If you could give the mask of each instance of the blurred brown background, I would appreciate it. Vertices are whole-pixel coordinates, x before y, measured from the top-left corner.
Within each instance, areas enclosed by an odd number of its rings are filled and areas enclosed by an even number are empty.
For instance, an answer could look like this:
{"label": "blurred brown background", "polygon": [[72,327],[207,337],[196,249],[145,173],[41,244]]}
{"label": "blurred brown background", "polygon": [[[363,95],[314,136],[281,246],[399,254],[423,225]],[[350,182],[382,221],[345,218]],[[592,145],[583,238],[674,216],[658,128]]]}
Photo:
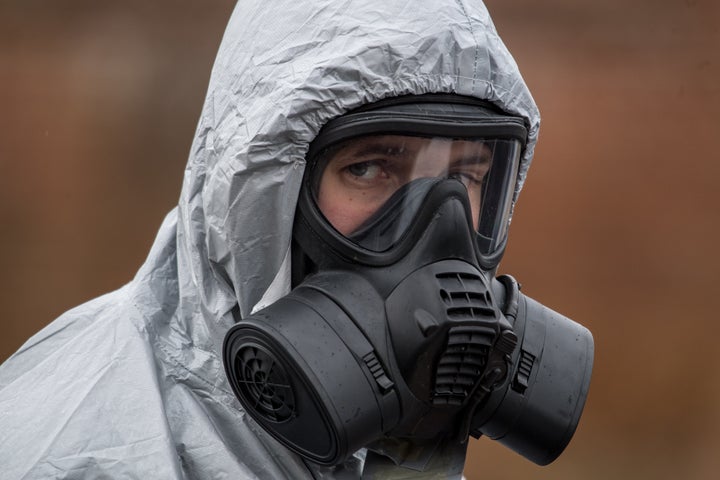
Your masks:
{"label": "blurred brown background", "polygon": [[[596,337],[595,373],[585,413],[573,442],[556,463],[541,469],[485,438],[471,444],[468,479],[717,479],[720,468],[720,378],[716,344],[720,331],[716,303],[720,269],[717,248],[720,243],[720,157],[716,143],[720,132],[720,6],[712,0],[639,0],[634,2],[577,0],[492,0],[487,2],[500,32],[516,58],[542,112],[543,124],[534,164],[514,217],[510,246],[501,269],[522,281],[525,293],[589,327]],[[184,166],[205,93],[213,58],[234,2],[177,0],[120,2],[8,0],[0,2],[0,301],[2,307],[1,362],[27,338],[63,311],[129,281],[144,259],[164,214],[176,204]]]}

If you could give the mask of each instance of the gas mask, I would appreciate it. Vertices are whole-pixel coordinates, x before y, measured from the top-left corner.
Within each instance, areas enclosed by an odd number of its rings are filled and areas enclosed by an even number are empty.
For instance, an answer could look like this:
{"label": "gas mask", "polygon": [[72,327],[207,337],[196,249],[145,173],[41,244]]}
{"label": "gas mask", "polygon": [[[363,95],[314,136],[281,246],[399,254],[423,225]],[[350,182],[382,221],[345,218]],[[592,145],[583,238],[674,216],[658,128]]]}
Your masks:
{"label": "gas mask", "polygon": [[517,281],[508,276],[495,277],[495,270],[505,248],[519,165],[527,135],[524,122],[480,101],[452,95],[426,95],[388,99],[329,121],[310,147],[293,233],[293,289],[287,296],[239,322],[228,331],[223,348],[225,369],[234,393],[248,413],[282,444],[309,460],[326,466],[341,463],[357,450],[389,437],[419,445],[442,441],[466,442],[469,436],[493,438],[539,465],[549,464],[563,451],[574,433],[587,396],[593,361],[593,341],[589,330],[520,293]]}

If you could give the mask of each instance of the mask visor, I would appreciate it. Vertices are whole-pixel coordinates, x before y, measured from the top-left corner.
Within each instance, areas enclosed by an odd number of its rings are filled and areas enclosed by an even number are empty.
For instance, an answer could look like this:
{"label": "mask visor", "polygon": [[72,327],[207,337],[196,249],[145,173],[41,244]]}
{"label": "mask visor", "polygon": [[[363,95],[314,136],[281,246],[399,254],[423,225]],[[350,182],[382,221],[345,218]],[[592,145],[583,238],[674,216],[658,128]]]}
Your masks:
{"label": "mask visor", "polygon": [[522,146],[518,139],[456,138],[440,136],[370,134],[354,137],[326,148],[313,159],[314,168],[310,184],[317,209],[338,233],[367,250],[378,252],[389,250],[401,240],[416,216],[430,187],[441,180],[453,179],[463,184],[466,190],[470,207],[469,218],[477,235],[480,254],[491,254],[505,241]]}

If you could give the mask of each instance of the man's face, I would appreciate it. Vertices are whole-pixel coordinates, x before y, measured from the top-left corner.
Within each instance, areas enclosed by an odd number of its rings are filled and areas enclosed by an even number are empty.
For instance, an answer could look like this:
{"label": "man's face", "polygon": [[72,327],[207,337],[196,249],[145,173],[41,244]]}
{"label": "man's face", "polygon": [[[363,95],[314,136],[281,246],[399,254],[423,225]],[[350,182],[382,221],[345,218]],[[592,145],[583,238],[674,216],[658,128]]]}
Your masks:
{"label": "man's face", "polygon": [[415,179],[437,177],[458,179],[466,186],[476,229],[481,204],[483,180],[491,165],[492,152],[485,142],[477,141],[392,135],[365,136],[346,142],[329,158],[321,177],[317,195],[318,206],[327,219],[341,234],[349,236],[383,205],[402,186]]}

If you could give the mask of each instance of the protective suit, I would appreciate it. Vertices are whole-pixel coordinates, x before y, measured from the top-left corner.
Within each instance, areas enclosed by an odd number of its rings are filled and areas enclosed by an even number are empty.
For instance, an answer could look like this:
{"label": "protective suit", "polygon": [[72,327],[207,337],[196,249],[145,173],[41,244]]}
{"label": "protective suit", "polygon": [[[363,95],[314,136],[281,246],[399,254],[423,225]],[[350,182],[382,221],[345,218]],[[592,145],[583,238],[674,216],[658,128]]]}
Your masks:
{"label": "protective suit", "polygon": [[[327,121],[366,103],[405,94],[454,93],[480,98],[525,119],[530,130],[515,195],[519,192],[533,153],[539,125],[539,114],[514,62],[498,36],[485,7],[480,2],[427,0],[346,2],[244,1],[234,11],[220,48],[188,162],[178,206],[166,216],[147,259],[135,278],[122,288],[69,311],[34,336],[0,368],[0,461],[2,478],[361,478],[365,456],[362,451],[342,466],[319,467],[308,464],[267,435],[246,415],[228,386],[221,359],[222,339],[237,317],[244,317],[284,296],[290,288],[292,226],[308,145]],[[422,474],[411,471],[411,478],[444,478],[461,473],[463,457]],[[387,475],[390,467],[365,465],[365,479]]]}

